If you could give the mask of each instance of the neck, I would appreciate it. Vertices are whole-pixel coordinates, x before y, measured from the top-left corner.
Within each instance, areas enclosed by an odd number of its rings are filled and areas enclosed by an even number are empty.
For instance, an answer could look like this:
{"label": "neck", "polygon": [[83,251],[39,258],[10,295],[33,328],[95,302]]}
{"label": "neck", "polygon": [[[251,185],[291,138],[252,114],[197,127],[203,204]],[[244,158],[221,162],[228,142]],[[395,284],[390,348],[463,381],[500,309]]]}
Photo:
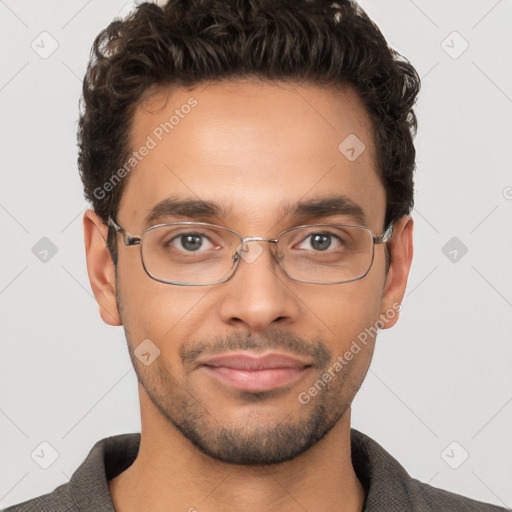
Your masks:
{"label": "neck", "polygon": [[364,490],[356,475],[351,462],[350,431],[350,408],[325,437],[309,450],[293,460],[269,466],[240,466],[217,461],[199,451],[178,431],[151,408],[153,417],[144,416],[148,421],[142,424],[141,442],[137,458],[129,468],[108,483],[116,512],[128,512],[146,510],[153,512],[187,511],[192,512],[227,512],[242,510],[248,512],[273,511],[286,512],[301,510],[336,510],[342,512],[361,512],[364,501]]}

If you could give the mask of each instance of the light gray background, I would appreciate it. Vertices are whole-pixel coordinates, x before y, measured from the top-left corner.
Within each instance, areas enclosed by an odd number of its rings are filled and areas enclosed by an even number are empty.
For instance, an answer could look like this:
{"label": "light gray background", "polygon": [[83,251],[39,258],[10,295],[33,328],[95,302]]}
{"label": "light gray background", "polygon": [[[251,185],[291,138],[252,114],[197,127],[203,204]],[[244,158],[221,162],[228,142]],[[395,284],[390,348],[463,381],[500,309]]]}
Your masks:
{"label": "light gray background", "polygon": [[[400,322],[394,329],[380,333],[371,370],[353,406],[353,426],[375,438],[415,477],[430,484],[495,504],[512,506],[512,385],[511,381],[512,287],[512,221],[512,2],[508,0],[366,0],[361,3],[383,31],[390,44],[412,60],[424,82],[417,110],[419,118],[417,188],[415,219],[415,256]],[[68,479],[99,438],[140,429],[136,379],[126,348],[123,330],[102,324],[87,278],[80,220],[86,207],[76,166],[76,124],[81,83],[93,38],[127,4],[123,1],[0,0],[1,73],[0,78],[2,184],[0,194],[1,243],[0,298],[2,331],[0,432],[0,508],[49,492]],[[42,237],[48,237],[59,251],[44,264],[31,250]],[[457,261],[451,261],[441,249],[454,236],[469,249],[464,256],[457,247]],[[46,31],[59,43],[56,51],[44,60],[31,47],[32,40],[42,52],[51,50],[51,40],[42,33]],[[39,443],[48,442],[59,456],[47,470],[38,465],[51,462],[51,449]],[[460,463],[466,450],[470,456],[457,470],[449,467]]]}

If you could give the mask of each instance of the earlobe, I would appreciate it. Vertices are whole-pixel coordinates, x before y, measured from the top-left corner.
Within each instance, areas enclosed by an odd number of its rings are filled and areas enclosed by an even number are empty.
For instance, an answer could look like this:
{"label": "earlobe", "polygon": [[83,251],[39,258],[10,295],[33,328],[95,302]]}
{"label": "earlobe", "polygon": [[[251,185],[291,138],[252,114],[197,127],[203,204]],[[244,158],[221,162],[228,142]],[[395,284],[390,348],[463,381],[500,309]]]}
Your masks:
{"label": "earlobe", "polygon": [[386,320],[383,328],[389,328],[396,324],[399,317],[399,313],[405,292],[413,255],[413,219],[409,216],[405,215],[398,220],[394,226],[394,233],[388,244],[391,257],[391,263],[385,282],[381,304],[381,318]]}
{"label": "earlobe", "polygon": [[84,238],[88,275],[94,295],[98,304],[101,317],[106,324],[114,326],[118,326],[122,324],[116,301],[116,291],[115,268],[106,244],[107,236],[107,227],[96,213],[92,209],[87,209],[83,217]]}

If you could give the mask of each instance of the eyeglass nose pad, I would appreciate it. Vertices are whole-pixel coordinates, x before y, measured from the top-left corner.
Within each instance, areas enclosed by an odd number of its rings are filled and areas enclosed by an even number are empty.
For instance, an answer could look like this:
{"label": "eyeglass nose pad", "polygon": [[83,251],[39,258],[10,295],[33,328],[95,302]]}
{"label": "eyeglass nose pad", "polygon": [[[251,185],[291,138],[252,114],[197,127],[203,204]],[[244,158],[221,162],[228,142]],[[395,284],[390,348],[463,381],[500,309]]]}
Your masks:
{"label": "eyeglass nose pad", "polygon": [[263,248],[261,244],[255,240],[251,240],[252,244],[250,244],[246,241],[241,243],[237,248],[233,257],[237,256],[235,262],[241,258],[247,263],[251,263],[255,261],[263,252]]}

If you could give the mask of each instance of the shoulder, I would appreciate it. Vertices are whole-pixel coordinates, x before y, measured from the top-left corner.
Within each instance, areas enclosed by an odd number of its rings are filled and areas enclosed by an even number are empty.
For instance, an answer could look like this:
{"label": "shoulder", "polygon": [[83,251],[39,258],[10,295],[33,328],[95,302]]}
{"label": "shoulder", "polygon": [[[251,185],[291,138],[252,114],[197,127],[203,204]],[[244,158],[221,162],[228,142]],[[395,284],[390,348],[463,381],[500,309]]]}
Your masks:
{"label": "shoulder", "polygon": [[110,436],[96,442],[85,459],[75,471],[68,482],[59,486],[52,492],[6,508],[2,512],[76,512],[93,510],[95,512],[114,512],[108,485],[108,481],[126,469],[135,459],[138,452],[141,437],[140,432]]}
{"label": "shoulder", "polygon": [[78,512],[78,509],[74,503],[71,495],[69,482],[59,486],[52,492],[3,509],[1,512]]}
{"label": "shoulder", "polygon": [[441,489],[430,486],[413,478],[409,478],[404,484],[412,504],[417,504],[418,508],[414,508],[414,510],[429,511],[448,510],[451,512],[504,512],[509,509],[479,501]]}
{"label": "shoulder", "polygon": [[368,436],[352,428],[351,435],[352,462],[357,475],[367,491],[364,512],[379,512],[383,511],[404,512],[414,511],[423,512],[437,512],[441,511],[460,512],[507,512],[506,508],[485,503],[428,485],[410,476],[403,466],[379,444]]}

